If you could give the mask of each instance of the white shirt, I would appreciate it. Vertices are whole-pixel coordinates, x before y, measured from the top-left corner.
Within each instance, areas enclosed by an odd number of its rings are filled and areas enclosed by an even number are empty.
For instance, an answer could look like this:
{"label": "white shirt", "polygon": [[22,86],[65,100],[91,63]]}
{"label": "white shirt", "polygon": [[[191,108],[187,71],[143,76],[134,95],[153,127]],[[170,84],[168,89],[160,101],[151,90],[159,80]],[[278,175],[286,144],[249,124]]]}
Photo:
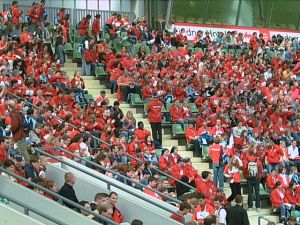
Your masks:
{"label": "white shirt", "polygon": [[299,154],[298,147],[293,148],[293,146],[291,145],[286,149],[288,150],[288,154],[289,158],[294,159],[297,157],[299,157]]}
{"label": "white shirt", "polygon": [[220,208],[215,211],[215,214],[217,218],[217,222],[218,224],[221,223],[225,225],[226,225],[226,218],[227,214],[225,209],[220,207]]}

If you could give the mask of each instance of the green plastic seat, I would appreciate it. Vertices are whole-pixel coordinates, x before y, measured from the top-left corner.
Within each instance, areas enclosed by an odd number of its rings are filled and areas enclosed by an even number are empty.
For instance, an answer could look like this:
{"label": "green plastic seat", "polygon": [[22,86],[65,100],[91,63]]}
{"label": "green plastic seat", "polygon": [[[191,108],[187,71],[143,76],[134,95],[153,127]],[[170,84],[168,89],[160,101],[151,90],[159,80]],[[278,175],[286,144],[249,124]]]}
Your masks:
{"label": "green plastic seat", "polygon": [[73,51],[74,49],[71,43],[66,43],[64,46],[64,51]]}
{"label": "green plastic seat", "polygon": [[78,59],[82,60],[81,59],[81,53],[78,53],[77,49],[73,50],[73,59],[77,60]]}
{"label": "green plastic seat", "polygon": [[236,49],[236,54],[235,52],[237,58],[238,56],[239,58],[240,54],[244,51],[242,49]]}
{"label": "green plastic seat", "polygon": [[235,49],[229,49],[228,52],[228,54],[232,54],[235,55]]}
{"label": "green plastic seat", "polygon": [[172,134],[174,137],[177,136],[181,135],[185,135],[185,133],[181,125],[179,124],[172,124]]}
{"label": "green plastic seat", "polygon": [[145,47],[145,51],[148,55],[149,54],[151,50],[150,51],[150,47],[146,45]]}
{"label": "green plastic seat", "polygon": [[198,107],[197,107],[195,103],[189,103],[189,106],[191,110],[191,112],[196,114],[199,113]]}
{"label": "green plastic seat", "polygon": [[210,146],[206,146],[202,145],[202,156],[205,158],[210,158],[209,153],[208,155],[209,147]]}
{"label": "green plastic seat", "polygon": [[95,75],[96,77],[100,77],[107,76],[107,74],[104,69],[103,67],[99,66],[98,65],[95,69]]}
{"label": "green plastic seat", "polygon": [[162,149],[157,149],[156,148],[155,153],[157,157],[157,159],[158,157],[159,159],[162,154]]}
{"label": "green plastic seat", "polygon": [[89,94],[84,94],[84,97],[88,102],[93,101],[94,101],[94,99],[93,95]]}
{"label": "green plastic seat", "polygon": [[261,183],[259,185],[259,192],[260,196],[269,196],[270,194],[270,193],[266,191]]}
{"label": "green plastic seat", "polygon": [[195,48],[194,50],[195,52],[199,52],[199,51],[203,52],[202,48]]}
{"label": "green plastic seat", "polygon": [[139,94],[131,94],[131,105],[144,105],[144,103]]}

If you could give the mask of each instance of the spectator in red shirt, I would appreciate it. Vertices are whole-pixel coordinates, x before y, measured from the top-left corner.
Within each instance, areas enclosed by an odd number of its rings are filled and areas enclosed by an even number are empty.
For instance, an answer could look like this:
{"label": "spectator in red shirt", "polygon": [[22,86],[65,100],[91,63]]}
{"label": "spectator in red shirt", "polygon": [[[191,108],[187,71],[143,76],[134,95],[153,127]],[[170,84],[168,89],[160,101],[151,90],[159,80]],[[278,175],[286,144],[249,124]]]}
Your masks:
{"label": "spectator in red shirt", "polygon": [[172,123],[173,122],[176,122],[182,125],[182,128],[187,121],[186,120],[186,115],[184,113],[183,107],[179,105],[179,101],[180,100],[176,99],[169,109],[170,114],[171,118]]}
{"label": "spectator in red shirt", "polygon": [[162,119],[162,112],[163,104],[157,97],[157,95],[153,95],[153,100],[148,103],[147,107],[148,119],[150,123],[152,132],[152,136],[154,140],[155,141],[160,143],[161,146],[162,144],[162,129],[161,125]]}
{"label": "spectator in red shirt", "polygon": [[200,193],[198,197],[199,203],[198,207],[195,210],[193,214],[193,220],[199,222],[204,222],[204,220],[207,216],[212,215],[214,215],[214,211],[213,207],[206,202],[206,199],[204,194]]}
{"label": "spectator in red shirt", "polygon": [[13,1],[12,4],[11,10],[12,16],[12,23],[15,27],[16,30],[17,28],[20,32],[20,28],[22,28],[18,25],[20,25],[20,18],[23,13],[23,11],[19,9],[18,3],[17,1]]}
{"label": "spectator in red shirt", "polygon": [[274,169],[272,169],[270,173],[267,175],[266,182],[266,186],[268,190],[273,190],[277,181],[278,181],[277,176],[276,170]]}
{"label": "spectator in red shirt", "polygon": [[0,160],[6,161],[6,159],[7,161],[9,157],[8,156],[8,151],[7,153],[9,146],[10,148],[10,141],[8,137],[1,137],[0,140]]}
{"label": "spectator in red shirt", "polygon": [[30,20],[29,29],[30,33],[33,34],[33,33],[36,29],[37,24],[38,26],[39,17],[37,13],[37,3],[33,2],[32,6],[29,8],[28,13],[28,17],[29,15],[31,22]]}
{"label": "spectator in red shirt", "polygon": [[80,35],[84,38],[84,37],[88,36],[88,32],[91,16],[89,13],[88,15],[87,15],[84,17],[82,19],[79,23],[79,26],[78,31]]}
{"label": "spectator in red shirt", "polygon": [[95,38],[96,42],[100,42],[101,34],[101,24],[100,26],[101,15],[99,14],[98,13],[95,17],[95,18],[92,24],[92,34]]}
{"label": "spectator in red shirt", "polygon": [[176,212],[180,215],[174,214],[173,214],[169,217],[172,219],[181,223],[182,223],[186,222],[184,220],[184,216],[188,214],[191,210],[191,205],[186,202],[182,202],[179,206],[179,210]]}

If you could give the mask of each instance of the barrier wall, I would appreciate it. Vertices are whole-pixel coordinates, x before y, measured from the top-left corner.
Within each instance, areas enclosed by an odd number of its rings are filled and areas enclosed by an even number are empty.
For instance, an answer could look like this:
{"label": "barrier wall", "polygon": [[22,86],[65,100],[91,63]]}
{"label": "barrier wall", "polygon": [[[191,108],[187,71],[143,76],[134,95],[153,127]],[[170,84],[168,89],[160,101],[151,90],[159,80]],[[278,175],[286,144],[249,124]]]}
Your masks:
{"label": "barrier wall", "polygon": [[[163,224],[164,225],[175,225],[179,223],[170,219],[169,217],[171,213],[156,206],[143,200],[138,197],[140,195],[144,195],[147,199],[152,199],[152,197],[146,195],[139,190],[129,187],[129,186],[115,180],[97,172],[82,165],[76,163],[81,169],[84,169],[94,173],[95,175],[103,177],[106,179],[117,183],[125,188],[131,188],[137,195],[137,197],[128,193],[117,187],[111,185],[110,190],[116,192],[119,196],[118,205],[126,217],[126,221],[130,222],[134,219],[139,219],[143,221],[145,225]],[[64,176],[65,172],[73,172],[76,177],[76,185],[74,186],[78,199],[81,200],[93,201],[93,198],[96,193],[103,192],[109,193],[110,192],[107,188],[107,184],[106,183],[77,170],[69,166],[58,163],[56,164],[51,164],[47,165],[46,176],[48,179],[52,179],[56,181],[58,188],[62,186],[64,182]],[[163,201],[155,200],[157,202],[177,212],[177,208]],[[64,159],[70,163],[74,163],[72,160]]]}
{"label": "barrier wall", "polygon": [[300,38],[300,31],[291,30],[275,29],[246,27],[236,26],[214,25],[197,24],[185,23],[176,23],[176,26],[178,31],[183,28],[185,29],[186,34],[189,41],[193,41],[193,40],[196,35],[197,31],[201,30],[203,33],[208,32],[210,33],[210,38],[211,36],[212,40],[217,37],[217,33],[222,31],[225,35],[228,31],[235,31],[238,33],[243,33],[245,42],[249,42],[249,41],[252,36],[253,32],[257,32],[258,34],[262,33],[263,34],[265,39],[268,40],[274,35],[280,34],[281,35],[286,38],[292,39],[290,38],[295,37],[296,37]]}

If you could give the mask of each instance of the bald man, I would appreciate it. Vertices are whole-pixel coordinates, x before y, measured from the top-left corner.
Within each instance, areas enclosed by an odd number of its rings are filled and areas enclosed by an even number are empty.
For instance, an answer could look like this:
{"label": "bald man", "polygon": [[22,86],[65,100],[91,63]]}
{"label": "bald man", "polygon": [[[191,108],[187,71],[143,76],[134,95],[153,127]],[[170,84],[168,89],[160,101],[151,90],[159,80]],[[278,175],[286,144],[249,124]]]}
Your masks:
{"label": "bald man", "polygon": [[9,102],[8,100],[8,111],[10,112],[11,122],[11,127],[10,129],[12,133],[13,139],[13,140],[17,145],[17,151],[23,156],[26,163],[29,163],[30,159],[29,153],[28,153],[27,149],[27,145],[25,144],[25,140],[28,135],[24,130],[23,121],[24,116],[22,112],[16,107],[16,103],[14,100],[10,100]]}
{"label": "bald man", "polygon": [[[65,181],[64,185],[61,188],[59,192],[59,196],[60,195],[74,202],[74,203],[78,203],[79,202],[76,195],[75,191],[73,188],[74,184],[75,186],[76,179],[73,173],[69,172],[67,172],[64,177]],[[65,202],[64,203],[68,208],[76,209],[76,207],[72,206],[72,205]]]}

